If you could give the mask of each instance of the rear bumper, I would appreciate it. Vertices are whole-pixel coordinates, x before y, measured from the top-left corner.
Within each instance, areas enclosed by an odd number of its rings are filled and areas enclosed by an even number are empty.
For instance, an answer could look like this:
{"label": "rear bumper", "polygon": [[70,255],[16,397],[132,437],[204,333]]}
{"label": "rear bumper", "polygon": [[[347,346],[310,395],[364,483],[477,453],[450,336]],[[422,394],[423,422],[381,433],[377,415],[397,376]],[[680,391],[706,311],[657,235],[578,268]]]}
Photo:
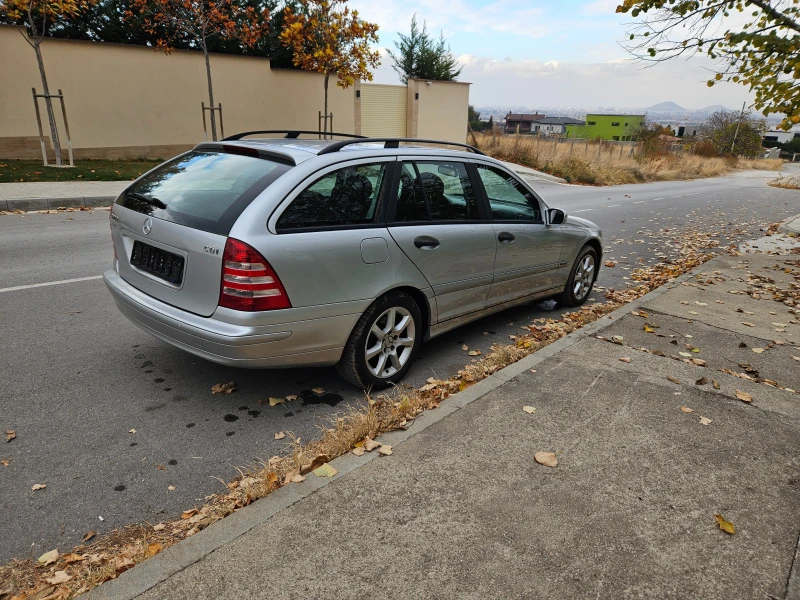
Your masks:
{"label": "rear bumper", "polygon": [[216,363],[245,368],[314,366],[332,365],[338,362],[350,333],[359,317],[360,313],[293,321],[293,308],[282,312],[286,317],[286,323],[263,326],[248,326],[232,324],[210,317],[201,317],[166,304],[143,293],[123,280],[115,270],[107,270],[103,278],[119,309],[129,320],[150,334],[181,349]]}

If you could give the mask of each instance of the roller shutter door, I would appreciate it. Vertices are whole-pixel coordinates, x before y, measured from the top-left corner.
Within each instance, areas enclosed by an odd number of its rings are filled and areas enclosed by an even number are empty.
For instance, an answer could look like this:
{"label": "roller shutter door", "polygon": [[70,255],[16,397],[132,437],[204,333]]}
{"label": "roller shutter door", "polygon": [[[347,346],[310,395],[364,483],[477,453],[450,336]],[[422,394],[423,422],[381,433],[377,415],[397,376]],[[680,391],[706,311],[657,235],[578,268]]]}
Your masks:
{"label": "roller shutter door", "polygon": [[372,84],[361,84],[361,134],[370,137],[406,137],[406,123],[407,87],[403,86]]}

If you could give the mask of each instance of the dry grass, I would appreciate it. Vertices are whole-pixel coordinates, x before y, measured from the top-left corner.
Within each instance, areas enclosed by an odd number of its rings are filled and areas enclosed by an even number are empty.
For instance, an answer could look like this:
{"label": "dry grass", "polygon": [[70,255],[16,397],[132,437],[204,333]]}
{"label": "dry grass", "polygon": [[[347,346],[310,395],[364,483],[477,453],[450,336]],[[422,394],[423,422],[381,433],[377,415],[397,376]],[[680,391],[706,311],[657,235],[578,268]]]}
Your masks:
{"label": "dry grass", "polygon": [[800,189],[800,175],[787,177],[780,176],[774,180],[770,181],[768,184],[769,186],[787,189],[792,189],[796,190]]}
{"label": "dry grass", "polygon": [[779,170],[783,162],[778,159],[747,159],[706,157],[689,154],[677,154],[667,153],[648,158],[638,155],[638,148],[632,151],[633,146],[607,142],[600,143],[582,140],[568,141],[557,141],[541,139],[533,136],[478,133],[472,140],[482,151],[498,159],[523,165],[560,177],[571,183],[595,185],[609,185],[671,180],[685,180],[718,176],[739,169]]}
{"label": "dry grass", "polygon": [[[321,430],[318,438],[306,444],[289,433],[286,452],[251,468],[241,470],[238,478],[226,484],[226,492],[209,498],[204,505],[186,510],[179,518],[160,524],[142,523],[118,530],[100,537],[90,545],[79,546],[50,565],[44,566],[31,559],[13,561],[0,567],[0,599],[24,600],[32,597],[67,600],[119,575],[132,567],[284,485],[298,485],[318,467],[350,451],[361,452],[369,447],[365,442],[389,431],[408,427],[421,412],[436,407],[449,396],[465,389],[510,364],[542,348],[714,257],[707,249],[719,246],[713,234],[696,232],[665,233],[679,250],[680,260],[665,259],[655,266],[632,271],[631,278],[639,284],[624,291],[607,291],[607,302],[587,305],[558,319],[542,318],[523,328],[527,332],[511,337],[509,344],[495,344],[487,354],[474,359],[454,376],[445,380],[429,379],[427,384],[418,389],[403,385],[378,396],[366,395],[363,406],[334,416]],[[70,578],[65,583],[53,585],[46,582],[61,570]]]}

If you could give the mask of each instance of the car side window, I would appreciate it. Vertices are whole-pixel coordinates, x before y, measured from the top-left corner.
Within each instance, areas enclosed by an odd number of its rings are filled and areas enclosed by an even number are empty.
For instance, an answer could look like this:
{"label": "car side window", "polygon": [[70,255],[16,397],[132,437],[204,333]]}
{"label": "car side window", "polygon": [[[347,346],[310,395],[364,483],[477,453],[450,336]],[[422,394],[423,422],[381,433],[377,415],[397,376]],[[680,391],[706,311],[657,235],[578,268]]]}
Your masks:
{"label": "car side window", "polygon": [[317,180],[298,195],[280,217],[275,229],[280,232],[303,228],[328,226],[370,224],[374,222],[380,193],[388,163],[383,163],[349,166],[332,172]]}
{"label": "car side window", "polygon": [[539,203],[535,196],[516,179],[499,169],[485,165],[476,165],[480,179],[483,185],[490,207],[493,219],[503,221],[523,221],[539,223],[544,223]]}
{"label": "car side window", "polygon": [[465,164],[457,161],[417,161],[402,163],[394,222],[427,221],[454,221],[479,220],[479,216],[474,193]]}

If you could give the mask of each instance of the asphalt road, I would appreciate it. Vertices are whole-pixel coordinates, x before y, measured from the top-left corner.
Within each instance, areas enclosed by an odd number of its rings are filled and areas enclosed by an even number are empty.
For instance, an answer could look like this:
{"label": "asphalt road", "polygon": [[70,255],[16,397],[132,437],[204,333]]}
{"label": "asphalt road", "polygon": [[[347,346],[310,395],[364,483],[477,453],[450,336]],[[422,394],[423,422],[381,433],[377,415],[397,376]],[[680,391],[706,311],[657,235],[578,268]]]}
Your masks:
{"label": "asphalt road", "polygon": [[[100,532],[142,520],[154,523],[171,518],[217,491],[243,467],[248,467],[286,450],[286,440],[274,441],[275,432],[286,431],[310,440],[332,414],[365,401],[361,392],[340,380],[332,368],[261,371],[231,369],[203,361],[146,335],[118,313],[99,276],[112,262],[107,211],[0,216],[0,431],[15,430],[16,440],[0,443],[0,460],[11,459],[0,471],[0,561],[73,547],[88,530]],[[723,244],[736,236],[757,236],[766,225],[800,212],[800,192],[767,187],[771,174],[743,173],[728,178],[595,188],[532,182],[549,204],[598,223],[605,231],[606,255],[619,263],[615,269],[602,269],[598,286],[624,288],[631,269],[656,262],[658,254],[674,252],[670,240],[692,229],[714,229]],[[533,319],[561,312],[547,301],[512,309],[458,329],[428,343],[406,381],[419,386],[430,376],[449,377],[471,360],[461,346],[487,351],[492,343],[505,341]],[[232,395],[211,395],[214,383],[236,381],[239,390]],[[258,400],[297,394],[300,400],[272,408]],[[325,388],[322,396],[308,391],[318,387]],[[34,484],[46,484],[46,489],[31,491]],[[71,283],[37,286],[72,279]]]}

